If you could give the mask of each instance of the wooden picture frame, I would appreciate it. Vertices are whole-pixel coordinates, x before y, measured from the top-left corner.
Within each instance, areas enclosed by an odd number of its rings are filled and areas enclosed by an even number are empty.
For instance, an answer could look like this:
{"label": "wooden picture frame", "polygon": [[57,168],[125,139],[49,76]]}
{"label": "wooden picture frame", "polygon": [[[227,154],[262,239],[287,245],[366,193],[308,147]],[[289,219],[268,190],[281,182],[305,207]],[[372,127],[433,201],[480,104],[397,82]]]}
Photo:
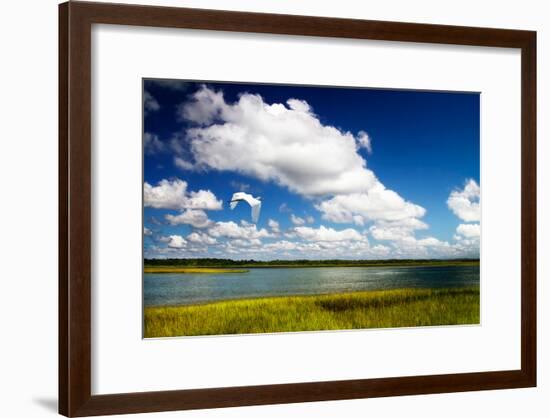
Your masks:
{"label": "wooden picture frame", "polygon": [[[432,25],[208,10],[79,2],[71,2],[59,5],[59,413],[68,416],[82,416],[242,406],[450,392],[529,387],[536,386],[536,33],[527,31]],[[245,32],[426,43],[514,48],[521,49],[521,351],[521,368],[517,370],[469,373],[237,387],[96,395],[91,394],[91,310],[92,304],[91,281],[91,33],[92,24],[107,24]]]}

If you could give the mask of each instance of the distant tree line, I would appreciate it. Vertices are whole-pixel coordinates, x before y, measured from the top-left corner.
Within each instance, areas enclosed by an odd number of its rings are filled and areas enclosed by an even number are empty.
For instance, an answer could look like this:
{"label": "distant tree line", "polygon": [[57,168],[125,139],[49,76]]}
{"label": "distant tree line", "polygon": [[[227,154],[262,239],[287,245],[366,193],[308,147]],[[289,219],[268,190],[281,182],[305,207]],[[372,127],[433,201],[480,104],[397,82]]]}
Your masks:
{"label": "distant tree line", "polygon": [[398,265],[447,264],[474,263],[479,262],[479,259],[462,258],[454,259],[398,259],[376,260],[355,260],[335,259],[311,260],[307,259],[299,260],[279,260],[261,261],[252,259],[244,260],[238,260],[219,258],[170,258],[168,259],[145,259],[143,263],[147,266],[190,266],[211,267],[232,266],[239,267],[300,266],[335,266],[388,265]]}

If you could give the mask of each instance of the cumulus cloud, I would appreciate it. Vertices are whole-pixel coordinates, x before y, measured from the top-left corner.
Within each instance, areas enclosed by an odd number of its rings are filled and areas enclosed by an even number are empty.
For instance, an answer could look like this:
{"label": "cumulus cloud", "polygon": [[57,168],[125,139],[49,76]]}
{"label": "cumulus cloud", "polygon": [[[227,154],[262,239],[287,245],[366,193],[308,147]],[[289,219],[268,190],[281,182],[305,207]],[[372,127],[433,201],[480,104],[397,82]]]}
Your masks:
{"label": "cumulus cloud", "polygon": [[276,234],[280,233],[280,223],[272,219],[269,219],[268,221],[268,225],[272,232]]}
{"label": "cumulus cloud", "polygon": [[413,236],[407,236],[392,243],[393,249],[392,254],[396,257],[400,258],[439,257],[453,257],[458,255],[457,250],[446,241],[442,241],[434,237],[428,237],[420,239]]}
{"label": "cumulus cloud", "polygon": [[380,244],[373,246],[371,249],[372,254],[379,257],[387,257],[389,256],[391,252],[391,248],[387,246]]}
{"label": "cumulus cloud", "polygon": [[399,227],[381,227],[373,224],[369,230],[371,234],[375,239],[380,240],[388,240],[392,241],[399,240],[403,239],[412,235],[411,230]]}
{"label": "cumulus cloud", "polygon": [[158,135],[146,132],[143,138],[144,152],[149,155],[156,154],[165,150],[164,143],[159,139]]}
{"label": "cumulus cloud", "polygon": [[249,240],[269,237],[272,235],[264,228],[258,230],[256,225],[242,221],[240,225],[232,221],[224,222],[221,221],[216,223],[207,230],[209,234],[214,237],[223,237],[235,239],[247,239]]}
{"label": "cumulus cloud", "polygon": [[[418,239],[413,239],[415,240],[411,242],[413,242],[417,245],[419,245],[425,247],[439,247],[441,246],[446,247],[449,245],[448,242],[441,241],[438,239],[434,237],[426,237],[428,238]],[[410,241],[410,237],[405,239]]]}
{"label": "cumulus cloud", "polygon": [[187,240],[192,243],[197,244],[212,245],[217,243],[216,239],[209,236],[208,234],[199,232],[193,232],[187,236]]}
{"label": "cumulus cloud", "polygon": [[323,259],[330,258],[340,258],[344,259],[355,258],[376,258],[387,257],[392,248],[381,245],[377,245],[371,248],[367,239],[362,240],[340,241],[314,241],[302,240],[298,241],[284,240],[280,240],[275,242],[265,243],[260,246],[237,247],[232,245],[230,250],[234,253],[247,254],[246,256],[263,257],[267,254],[270,257],[290,258],[290,259],[298,257],[305,258]]}
{"label": "cumulus cloud", "polygon": [[163,178],[155,187],[146,182],[144,184],[144,206],[160,209],[171,209],[178,210],[191,209],[218,210],[222,209],[222,201],[217,199],[215,195],[209,190],[187,191],[188,182],[178,179],[171,181]]}
{"label": "cumulus cloud", "polygon": [[187,242],[182,236],[178,235],[172,235],[170,236],[169,236],[167,241],[167,245],[169,248],[180,249],[185,248],[187,244]]}
{"label": "cumulus cloud", "polygon": [[342,230],[336,230],[322,225],[318,228],[313,228],[304,226],[300,226],[293,228],[290,234],[302,239],[309,241],[326,241],[330,242],[339,241],[358,241],[366,240],[366,237],[353,228],[349,228]]}
{"label": "cumulus cloud", "polygon": [[377,182],[374,174],[366,168],[366,162],[357,152],[356,138],[352,134],[328,125],[323,125],[306,102],[290,98],[286,104],[267,104],[260,95],[242,94],[236,103],[226,103],[222,93],[204,86],[193,95],[192,100],[181,106],[180,115],[184,120],[198,125],[186,131],[186,137],[197,166],[223,171],[234,171],[266,181],[272,181],[302,195],[309,196],[356,192],[368,189]]}
{"label": "cumulus cloud", "polygon": [[475,238],[471,239],[463,238],[460,236],[454,237],[460,239],[455,243],[452,246],[454,253],[453,255],[457,257],[479,257],[479,246],[480,242],[479,238]]}
{"label": "cumulus cloud", "polygon": [[392,240],[390,241],[400,240],[406,237],[414,236],[416,230],[423,230],[428,228],[428,225],[416,218],[405,218],[407,219],[394,221],[380,221],[376,224],[372,226],[368,229],[373,237],[378,240]]}
{"label": "cumulus cloud", "polygon": [[422,217],[426,212],[424,208],[420,206],[407,201],[393,191],[385,188],[380,182],[367,192],[363,193],[344,194],[335,196],[316,205],[316,208],[323,213],[322,218],[332,222],[341,223],[354,223],[358,225],[362,225],[368,221],[394,221],[411,222],[413,219]]}
{"label": "cumulus cloud", "polygon": [[264,248],[270,251],[290,251],[298,249],[298,247],[297,243],[286,240],[282,240],[276,242],[265,244]]}
{"label": "cumulus cloud", "polygon": [[151,236],[153,233],[152,232],[149,228],[145,227],[144,227],[143,231],[143,235],[146,236]]}
{"label": "cumulus cloud", "polygon": [[471,239],[480,237],[480,225],[478,224],[460,224],[456,229],[456,233],[460,236]]}
{"label": "cumulus cloud", "polygon": [[143,97],[143,98],[144,113],[146,117],[150,112],[157,111],[160,109],[160,105],[156,99],[146,90],[144,90]]}
{"label": "cumulus cloud", "polygon": [[306,220],[293,214],[291,214],[290,217],[291,222],[295,225],[304,225],[306,222]]}
{"label": "cumulus cloud", "polygon": [[480,188],[474,179],[469,179],[462,190],[456,190],[451,193],[446,203],[453,213],[463,221],[468,222],[475,222],[480,221],[480,206],[479,202],[480,194]]}
{"label": "cumulus cloud", "polygon": [[174,165],[179,168],[183,170],[192,170],[194,167],[193,163],[190,162],[180,157],[176,156],[175,158],[174,156]]}
{"label": "cumulus cloud", "polygon": [[[386,256],[397,258],[438,258],[443,257],[447,258],[464,257],[479,257],[479,236],[475,238],[475,225],[464,224],[466,228],[457,228],[456,242],[450,243],[431,236],[422,238],[418,238],[414,235],[417,229],[427,229],[426,225],[419,224],[399,225],[400,226],[390,224],[374,225],[368,230],[375,239],[383,241],[391,241],[390,250],[386,250]],[[458,234],[458,229],[469,236],[461,235]]]}
{"label": "cumulus cloud", "polygon": [[167,214],[164,218],[172,225],[178,225],[187,224],[192,226],[196,228],[204,228],[208,227],[212,225],[212,221],[210,221],[207,215],[203,210],[199,209],[186,209],[185,211],[177,215]]}
{"label": "cumulus cloud", "polygon": [[258,247],[262,245],[262,243],[260,239],[256,238],[248,239],[242,239],[238,238],[240,239],[235,239],[229,242],[232,246],[243,247]]}
{"label": "cumulus cloud", "polygon": [[370,154],[372,153],[372,149],[371,140],[370,136],[365,132],[364,131],[360,131],[357,136],[357,143],[359,148],[364,148]]}

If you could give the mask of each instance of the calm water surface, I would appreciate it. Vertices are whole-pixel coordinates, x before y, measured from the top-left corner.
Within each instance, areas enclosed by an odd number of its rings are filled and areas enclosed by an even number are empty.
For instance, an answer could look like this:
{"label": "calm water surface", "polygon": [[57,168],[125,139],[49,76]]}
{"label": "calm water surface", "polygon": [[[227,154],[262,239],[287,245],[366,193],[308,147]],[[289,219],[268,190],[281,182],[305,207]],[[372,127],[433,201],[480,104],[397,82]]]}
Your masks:
{"label": "calm water surface", "polygon": [[329,268],[325,267],[315,268],[252,268],[246,273],[206,274],[144,274],[144,306],[193,304],[228,299],[273,296],[318,294],[411,287],[418,288],[459,287],[479,284],[479,266],[448,266],[446,267],[401,267],[363,268],[359,267]]}

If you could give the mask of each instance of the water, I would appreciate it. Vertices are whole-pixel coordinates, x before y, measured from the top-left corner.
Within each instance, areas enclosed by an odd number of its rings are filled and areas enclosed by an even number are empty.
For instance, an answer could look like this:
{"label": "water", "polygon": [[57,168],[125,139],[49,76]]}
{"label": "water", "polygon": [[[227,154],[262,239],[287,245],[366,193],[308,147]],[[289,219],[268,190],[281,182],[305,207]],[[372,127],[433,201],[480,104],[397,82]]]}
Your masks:
{"label": "water", "polygon": [[357,291],[399,288],[433,288],[479,285],[479,266],[439,266],[437,267],[389,267],[373,268],[349,267],[337,268],[333,267],[307,268],[252,268],[246,273],[196,274],[144,274],[144,306],[196,304],[220,300],[270,296],[322,294]]}

